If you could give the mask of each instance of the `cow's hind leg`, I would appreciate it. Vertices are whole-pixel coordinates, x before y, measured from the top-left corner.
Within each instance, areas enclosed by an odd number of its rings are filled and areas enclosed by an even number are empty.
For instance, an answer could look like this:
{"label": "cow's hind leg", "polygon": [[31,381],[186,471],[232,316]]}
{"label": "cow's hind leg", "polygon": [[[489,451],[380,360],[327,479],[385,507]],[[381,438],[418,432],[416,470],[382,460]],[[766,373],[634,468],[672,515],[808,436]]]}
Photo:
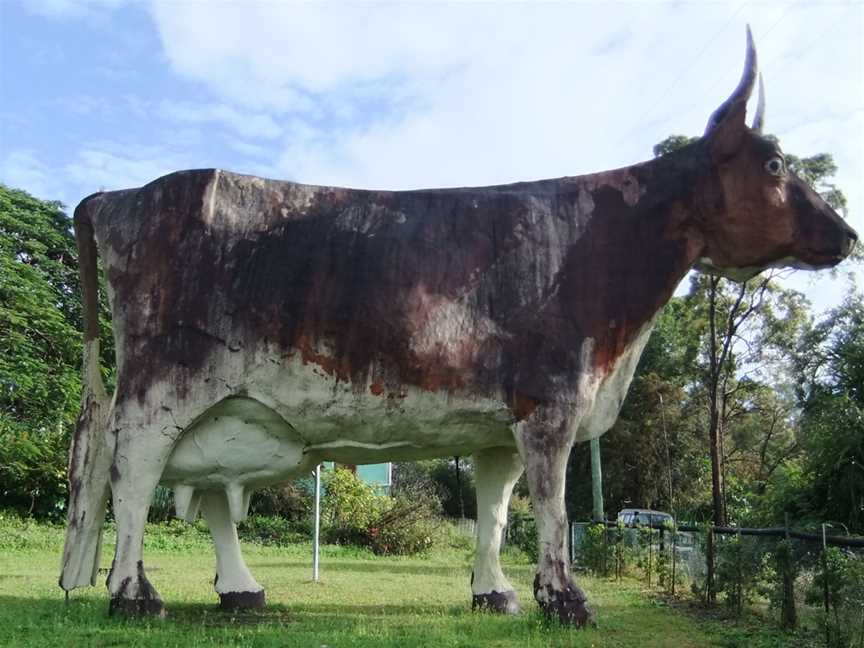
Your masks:
{"label": "cow's hind leg", "polygon": [[524,469],[521,459],[514,450],[505,448],[493,448],[474,453],[477,501],[477,542],[472,580],[472,609],[481,609],[517,615],[520,611],[518,599],[515,592],[501,570],[499,556],[502,534],[507,522],[508,506],[513,487]]}
{"label": "cow's hind leg", "polygon": [[265,594],[263,589],[256,581],[248,569],[242,556],[235,525],[231,517],[228,501],[225,493],[221,491],[209,491],[203,494],[201,504],[202,514],[208,525],[214,542],[217,561],[217,570],[214,586],[220,597],[220,604],[223,609],[259,609],[265,606]]}
{"label": "cow's hind leg", "polygon": [[581,626],[594,619],[584,594],[573,582],[570,573],[567,537],[567,519],[565,507],[565,473],[572,442],[571,427],[563,417],[552,416],[545,418],[536,413],[531,419],[520,424],[516,432],[517,442],[525,463],[526,476],[533,503],[538,532],[539,555],[534,585],[534,595],[544,613],[566,624]]}
{"label": "cow's hind leg", "polygon": [[114,559],[107,582],[110,598],[109,613],[162,615],[163,611],[162,601],[146,577],[142,559],[144,531],[151,499],[173,445],[175,429],[161,425],[127,425],[113,425],[115,448],[110,474],[114,514],[117,526],[117,541]]}

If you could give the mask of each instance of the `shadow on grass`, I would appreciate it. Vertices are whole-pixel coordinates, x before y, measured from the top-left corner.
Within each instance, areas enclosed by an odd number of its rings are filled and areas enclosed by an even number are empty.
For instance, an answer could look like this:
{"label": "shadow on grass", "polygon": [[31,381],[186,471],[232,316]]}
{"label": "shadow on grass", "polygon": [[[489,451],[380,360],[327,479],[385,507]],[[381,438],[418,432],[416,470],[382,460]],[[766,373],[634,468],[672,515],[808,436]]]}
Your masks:
{"label": "shadow on grass", "polygon": [[216,604],[196,602],[166,602],[164,618],[145,616],[140,617],[112,616],[108,615],[108,601],[92,597],[71,598],[66,603],[63,597],[32,597],[0,595],[0,608],[6,616],[20,620],[26,619],[30,627],[76,626],[80,629],[93,626],[149,626],[166,628],[175,625],[186,627],[221,627],[308,625],[338,629],[345,631],[356,625],[367,625],[370,619],[388,618],[387,623],[417,623],[417,617],[455,618],[470,618],[470,607],[436,604],[361,604],[315,603],[270,604],[262,610],[223,611]]}
{"label": "shadow on grass", "polygon": [[[467,565],[461,566],[409,564],[385,563],[340,560],[331,562],[322,561],[322,569],[335,573],[383,573],[417,575],[452,575],[456,573],[464,573],[466,578],[470,577],[471,567]],[[311,569],[311,561],[280,561],[276,562],[248,560],[249,567],[253,570],[265,568],[290,568]]]}

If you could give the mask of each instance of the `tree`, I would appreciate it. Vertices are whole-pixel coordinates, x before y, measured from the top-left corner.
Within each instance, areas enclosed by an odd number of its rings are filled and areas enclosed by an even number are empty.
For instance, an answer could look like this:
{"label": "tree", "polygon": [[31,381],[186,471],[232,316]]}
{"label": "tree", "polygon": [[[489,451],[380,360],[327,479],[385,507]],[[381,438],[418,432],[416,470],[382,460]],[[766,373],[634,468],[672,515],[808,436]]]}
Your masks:
{"label": "tree", "polygon": [[864,531],[864,296],[856,289],[841,306],[831,311],[826,318],[801,337],[798,349],[797,365],[799,372],[797,394],[801,410],[801,439],[807,451],[803,465],[805,486],[809,510],[829,520],[842,523],[857,531]]}
{"label": "tree", "polygon": [[[71,220],[58,202],[39,200],[23,191],[0,185],[0,496],[4,505],[37,515],[59,515],[65,504],[67,451],[70,433],[79,409],[82,338],[81,298],[78,277],[78,261]],[[107,299],[101,301],[103,366],[113,367],[113,345]]]}
{"label": "tree", "polygon": [[[769,348],[789,351],[791,328],[801,321],[801,309],[791,307],[802,303],[802,297],[790,291],[783,291],[770,282],[778,273],[770,273],[733,286],[729,280],[715,276],[694,280],[694,290],[704,290],[708,333],[705,355],[706,360],[703,382],[707,397],[708,417],[708,437],[711,468],[713,520],[716,525],[727,524],[727,493],[725,485],[725,424],[731,411],[729,400],[743,385],[738,372],[761,361]],[[829,153],[803,158],[786,154],[787,162],[791,169],[817,189],[834,208],[844,210],[846,202],[842,192],[829,181],[837,169]],[[672,134],[653,148],[655,156],[667,154],[693,142],[695,138]],[[780,326],[767,305],[773,299],[775,305],[787,306],[784,326]],[[759,319],[752,338],[742,335],[743,328],[753,324],[754,319]]]}
{"label": "tree", "polygon": [[80,388],[81,320],[76,251],[70,223],[59,203],[41,201],[23,192],[0,185],[0,344],[0,489],[4,503],[37,513],[49,513],[62,506],[65,489],[65,452],[68,442],[67,434],[77,412]]}
{"label": "tree", "polygon": [[[614,426],[603,438],[603,470],[605,474],[604,495],[610,513],[631,506],[671,509],[679,506],[689,514],[700,503],[702,490],[693,486],[702,482],[701,441],[695,434],[696,429],[686,390],[698,378],[694,372],[700,337],[699,322],[694,320],[692,308],[685,298],[674,298],[661,313],[641,358],[620,414]],[[591,467],[589,444],[578,444],[574,448],[568,467],[568,515],[574,519],[587,519],[591,514],[591,482],[585,478]],[[671,472],[672,489],[670,493],[669,476]]]}

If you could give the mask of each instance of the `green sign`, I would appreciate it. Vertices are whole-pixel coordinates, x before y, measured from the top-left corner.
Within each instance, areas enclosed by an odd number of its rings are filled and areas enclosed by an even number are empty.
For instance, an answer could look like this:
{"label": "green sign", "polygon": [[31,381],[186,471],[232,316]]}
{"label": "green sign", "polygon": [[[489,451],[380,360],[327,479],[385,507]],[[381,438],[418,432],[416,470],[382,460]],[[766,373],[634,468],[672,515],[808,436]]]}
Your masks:
{"label": "green sign", "polygon": [[[356,465],[356,474],[363,482],[371,485],[384,492],[389,492],[392,482],[392,463],[386,463]],[[331,470],[334,468],[334,462],[323,462],[324,469]]]}

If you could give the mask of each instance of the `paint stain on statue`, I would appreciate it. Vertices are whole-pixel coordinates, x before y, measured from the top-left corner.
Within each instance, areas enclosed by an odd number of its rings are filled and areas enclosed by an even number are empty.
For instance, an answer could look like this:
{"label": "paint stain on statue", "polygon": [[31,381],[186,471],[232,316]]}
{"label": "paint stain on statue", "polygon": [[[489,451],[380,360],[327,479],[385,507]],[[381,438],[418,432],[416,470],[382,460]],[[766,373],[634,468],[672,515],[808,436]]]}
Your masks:
{"label": "paint stain on statue", "polygon": [[[111,598],[109,605],[109,615],[121,614],[129,616],[156,616],[164,618],[166,614],[161,600],[155,590],[149,582],[144,572],[142,561],[137,561],[137,579],[133,582],[132,576],[124,578],[118,590]],[[135,588],[135,592],[130,592],[130,588]]]}
{"label": "paint stain on statue", "polygon": [[231,592],[219,593],[220,603],[220,607],[224,610],[257,610],[264,609],[266,605],[265,593],[263,589],[256,592]]}
{"label": "paint stain on statue", "polygon": [[[595,339],[593,368],[605,376],[668,297],[697,250],[689,248],[688,227],[676,214],[697,214],[693,187],[707,165],[703,151],[695,147],[692,156],[670,156],[622,171],[503,188],[404,192],[372,192],[263,181],[250,188],[250,178],[215,172],[187,172],[166,177],[137,191],[105,194],[95,199],[113,237],[131,263],[109,267],[109,278],[127,309],[127,363],[136,370],[120,372],[120,393],[135,393],[143,404],[153,380],[164,378],[182,400],[227,352],[251,356],[256,350],[240,348],[236,340],[267,339],[285,354],[297,353],[338,381],[366,390],[370,383],[383,383],[394,394],[406,386],[489,397],[504,392],[517,420],[523,420],[571,386],[561,382],[586,369],[574,347],[585,337]],[[229,214],[242,212],[254,201],[256,220],[238,228]],[[550,262],[543,250],[561,250],[560,266]],[[151,273],[130,272],[145,263]],[[554,269],[547,286],[541,278]],[[452,324],[463,319],[465,332]],[[219,176],[218,191],[210,186]]]}
{"label": "paint stain on statue", "polygon": [[539,573],[535,577],[533,587],[534,595],[544,613],[548,616],[559,619],[562,624],[580,627],[588,623],[593,623],[594,614],[587,604],[587,598],[581,589],[572,584],[569,578],[563,575],[566,571],[563,564],[559,562],[551,565],[552,570],[561,578],[561,582],[567,583],[562,590],[555,589],[551,584],[541,585],[541,577]]}

